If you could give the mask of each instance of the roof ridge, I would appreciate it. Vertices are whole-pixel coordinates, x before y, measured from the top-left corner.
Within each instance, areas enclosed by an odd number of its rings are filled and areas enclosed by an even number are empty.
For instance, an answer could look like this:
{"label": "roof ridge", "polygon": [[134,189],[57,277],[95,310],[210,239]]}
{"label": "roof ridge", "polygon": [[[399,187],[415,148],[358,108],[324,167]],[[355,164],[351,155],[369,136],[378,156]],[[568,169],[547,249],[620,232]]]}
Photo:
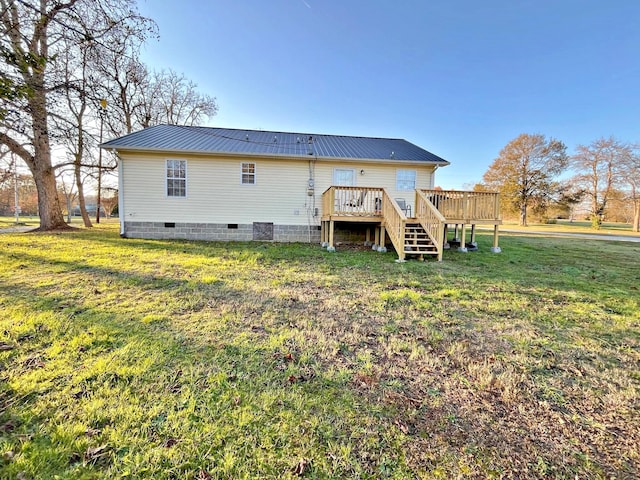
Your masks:
{"label": "roof ridge", "polygon": [[242,132],[248,132],[290,135],[311,136],[333,137],[342,138],[357,138],[368,139],[389,140],[408,141],[404,138],[376,136],[354,135],[335,134],[304,132],[290,132],[278,130],[252,129],[209,126],[186,125],[168,124],[160,124],[159,126],[163,125],[166,126],[193,129],[199,129],[220,130]]}

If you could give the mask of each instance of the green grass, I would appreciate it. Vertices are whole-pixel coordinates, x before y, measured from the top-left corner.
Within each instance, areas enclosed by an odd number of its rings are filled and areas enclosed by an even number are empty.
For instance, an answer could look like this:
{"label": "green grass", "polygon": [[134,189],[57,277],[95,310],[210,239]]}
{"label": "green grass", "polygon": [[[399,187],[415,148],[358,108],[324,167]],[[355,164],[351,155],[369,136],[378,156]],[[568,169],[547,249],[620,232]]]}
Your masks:
{"label": "green grass", "polygon": [[633,478],[640,475],[640,269],[640,244],[503,235],[500,255],[490,253],[491,234],[478,234],[480,251],[467,254],[447,251],[442,261],[394,263],[395,255],[345,249],[333,254],[311,245],[130,240],[118,238],[117,224],[105,223],[93,229],[65,233],[0,234],[0,478],[147,478],[151,479],[262,478]]}

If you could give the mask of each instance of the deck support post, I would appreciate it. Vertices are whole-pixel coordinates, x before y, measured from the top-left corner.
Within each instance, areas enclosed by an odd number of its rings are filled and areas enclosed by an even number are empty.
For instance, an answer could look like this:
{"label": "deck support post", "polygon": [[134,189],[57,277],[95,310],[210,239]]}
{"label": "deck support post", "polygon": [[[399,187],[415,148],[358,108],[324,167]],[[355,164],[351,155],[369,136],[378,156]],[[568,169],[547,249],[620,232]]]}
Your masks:
{"label": "deck support post", "polygon": [[501,253],[501,249],[498,245],[499,231],[499,226],[498,224],[494,225],[493,243],[493,247],[491,248],[491,252],[494,253]]}
{"label": "deck support post", "polygon": [[387,251],[386,247],[385,246],[386,242],[385,238],[386,234],[385,226],[383,224],[380,228],[380,242],[377,251],[381,253],[386,253]]}
{"label": "deck support post", "polygon": [[455,242],[459,242],[460,241],[459,232],[459,224],[456,223],[455,225],[454,232],[454,237],[453,241]]}
{"label": "deck support post", "polygon": [[330,220],[329,223],[329,237],[327,249],[328,252],[335,252],[336,250],[334,244],[334,224],[335,224],[334,220]]}
{"label": "deck support post", "polygon": [[463,223],[461,226],[461,230],[460,247],[458,247],[458,251],[463,253],[467,253],[468,251],[467,247],[466,246],[466,224]]}
{"label": "deck support post", "polygon": [[328,242],[326,237],[327,235],[326,221],[321,221],[321,246],[322,248],[326,248],[328,246]]}
{"label": "deck support post", "polygon": [[366,246],[370,246],[372,245],[371,238],[371,228],[369,227],[366,228],[365,240],[364,245]]}
{"label": "deck support post", "polygon": [[374,242],[372,246],[372,250],[377,250],[380,244],[380,226],[376,226],[374,232]]}
{"label": "deck support post", "polygon": [[470,242],[474,249],[477,248],[476,235],[476,224],[472,224],[471,227],[471,238]]}

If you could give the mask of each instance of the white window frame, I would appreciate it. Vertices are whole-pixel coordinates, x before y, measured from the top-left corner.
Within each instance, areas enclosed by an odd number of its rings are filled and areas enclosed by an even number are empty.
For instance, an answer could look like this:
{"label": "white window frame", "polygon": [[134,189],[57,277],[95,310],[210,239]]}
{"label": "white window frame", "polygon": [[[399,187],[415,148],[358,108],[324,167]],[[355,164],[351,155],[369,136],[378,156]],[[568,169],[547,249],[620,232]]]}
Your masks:
{"label": "white window frame", "polygon": [[413,191],[416,189],[417,177],[417,171],[414,169],[396,169],[396,191]]}
{"label": "white window frame", "polygon": [[[241,185],[248,186],[252,186],[257,184],[257,164],[254,162],[241,162],[240,169],[240,181]],[[249,168],[253,165],[253,172],[248,172],[250,171],[245,172],[245,165]],[[245,175],[247,175],[247,179],[251,178],[253,182],[245,182]]]}
{"label": "white window frame", "polygon": [[[356,186],[356,178],[355,169],[344,168],[340,168],[336,167],[333,172],[333,185],[338,186]],[[352,183],[350,184],[345,184],[339,183],[338,176],[338,172],[351,172],[351,177]]]}
{"label": "white window frame", "polygon": [[[186,198],[187,194],[188,174],[187,160],[179,159],[166,159],[165,166],[165,194],[167,198]],[[169,185],[170,181],[182,181],[184,184],[184,192],[182,195],[170,194]],[[182,164],[184,167],[184,177],[178,176],[170,176],[170,162],[179,162],[180,166],[178,170],[182,170]],[[175,173],[175,167],[171,167],[173,173]],[[172,187],[174,192],[176,187]]]}

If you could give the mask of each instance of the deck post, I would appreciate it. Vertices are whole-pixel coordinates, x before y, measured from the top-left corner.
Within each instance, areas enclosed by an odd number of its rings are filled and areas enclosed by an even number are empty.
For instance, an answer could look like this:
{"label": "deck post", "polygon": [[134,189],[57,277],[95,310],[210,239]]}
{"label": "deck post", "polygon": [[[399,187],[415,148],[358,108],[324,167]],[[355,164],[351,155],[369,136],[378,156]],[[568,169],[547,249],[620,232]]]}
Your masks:
{"label": "deck post", "polygon": [[443,242],[442,249],[449,249],[450,247],[450,245],[448,241],[448,230],[449,228],[447,223],[445,221],[444,226]]}
{"label": "deck post", "polygon": [[367,226],[366,231],[365,237],[365,241],[364,245],[367,246],[371,246],[371,228]]}
{"label": "deck post", "polygon": [[326,223],[325,221],[321,221],[321,247],[326,248],[324,247],[328,246],[328,243],[326,239]]}
{"label": "deck post", "polygon": [[334,220],[330,220],[329,223],[329,237],[327,249],[328,252],[335,252],[336,250],[334,244],[334,224],[335,224]]}
{"label": "deck post", "polygon": [[457,250],[463,253],[467,253],[468,251],[467,247],[466,246],[466,224],[463,223],[461,226],[461,232],[460,245]]}
{"label": "deck post", "polygon": [[454,242],[459,242],[460,238],[459,237],[459,226],[456,222],[454,230]]}
{"label": "deck post", "polygon": [[476,224],[472,224],[471,227],[471,238],[470,242],[473,247],[475,248],[477,247],[476,236]]}
{"label": "deck post", "polygon": [[491,249],[491,252],[496,253],[501,253],[501,249],[498,245],[499,231],[499,225],[497,224],[495,225],[494,225],[493,246]]}
{"label": "deck post", "polygon": [[386,242],[385,238],[386,234],[385,227],[383,224],[380,228],[380,243],[377,250],[379,252],[384,253],[388,252],[385,246]]}
{"label": "deck post", "polygon": [[378,226],[375,227],[374,236],[374,242],[372,246],[372,250],[377,250],[380,244],[380,227]]}

